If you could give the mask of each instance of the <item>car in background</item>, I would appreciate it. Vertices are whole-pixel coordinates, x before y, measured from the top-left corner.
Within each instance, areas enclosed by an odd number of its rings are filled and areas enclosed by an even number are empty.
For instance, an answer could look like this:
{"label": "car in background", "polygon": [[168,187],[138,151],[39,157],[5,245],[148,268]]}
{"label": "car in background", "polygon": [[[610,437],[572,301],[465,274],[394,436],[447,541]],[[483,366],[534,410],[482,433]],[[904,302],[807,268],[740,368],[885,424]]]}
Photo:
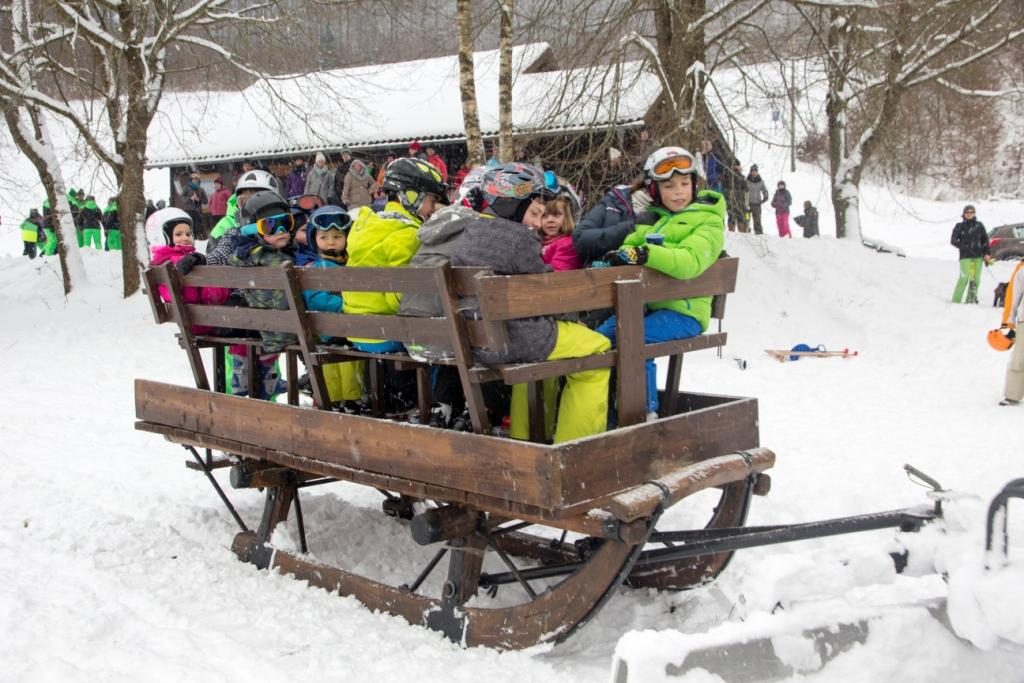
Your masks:
{"label": "car in background", "polygon": [[989,232],[989,248],[991,257],[998,260],[1003,260],[1024,258],[1024,223],[1017,223],[1000,226],[993,229]]}

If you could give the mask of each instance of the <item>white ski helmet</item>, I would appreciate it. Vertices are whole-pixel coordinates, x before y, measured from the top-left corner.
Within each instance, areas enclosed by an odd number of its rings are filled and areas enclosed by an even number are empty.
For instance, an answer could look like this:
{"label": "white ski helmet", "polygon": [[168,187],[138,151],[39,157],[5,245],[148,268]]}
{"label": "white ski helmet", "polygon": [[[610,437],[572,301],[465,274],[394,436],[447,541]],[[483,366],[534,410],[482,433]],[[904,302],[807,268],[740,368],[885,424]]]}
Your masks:
{"label": "white ski helmet", "polygon": [[278,191],[278,186],[276,180],[273,175],[264,170],[251,170],[240,176],[236,184],[235,195],[244,190],[257,190]]}
{"label": "white ski helmet", "polygon": [[171,228],[180,223],[187,223],[190,227],[194,227],[192,219],[186,212],[178,208],[171,207],[158,210],[147,219],[145,227],[147,240],[150,245],[158,245],[162,243],[168,245],[172,245]]}

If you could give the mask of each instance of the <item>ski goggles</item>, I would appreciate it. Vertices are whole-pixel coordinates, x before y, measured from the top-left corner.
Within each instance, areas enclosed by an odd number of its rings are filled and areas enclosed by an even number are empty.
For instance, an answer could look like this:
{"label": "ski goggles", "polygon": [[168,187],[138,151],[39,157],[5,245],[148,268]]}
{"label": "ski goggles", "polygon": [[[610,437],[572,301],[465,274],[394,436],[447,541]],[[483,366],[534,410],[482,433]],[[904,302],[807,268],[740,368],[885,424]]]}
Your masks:
{"label": "ski goggles", "polygon": [[650,172],[651,178],[656,181],[661,181],[668,180],[673,173],[689,174],[697,172],[696,161],[692,156],[686,155],[680,155],[667,158],[660,161],[654,165]]}
{"label": "ski goggles", "polygon": [[289,203],[291,207],[300,209],[306,212],[311,212],[321,207],[325,204],[319,195],[313,194],[304,194],[297,196],[291,197]]}
{"label": "ski goggles", "polygon": [[345,232],[349,230],[352,220],[348,213],[344,212],[332,213],[318,213],[309,220],[317,231],[327,231],[332,229],[336,229]]}
{"label": "ski goggles", "polygon": [[293,216],[289,213],[284,213],[258,219],[255,223],[257,233],[262,236],[268,236],[293,232],[295,225]]}

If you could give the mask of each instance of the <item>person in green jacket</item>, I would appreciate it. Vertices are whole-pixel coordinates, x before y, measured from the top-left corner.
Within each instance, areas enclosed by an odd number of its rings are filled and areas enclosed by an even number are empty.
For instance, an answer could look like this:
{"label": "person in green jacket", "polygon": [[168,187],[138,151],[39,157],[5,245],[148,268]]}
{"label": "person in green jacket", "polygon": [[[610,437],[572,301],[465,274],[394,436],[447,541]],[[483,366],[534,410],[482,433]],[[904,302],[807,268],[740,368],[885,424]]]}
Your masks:
{"label": "person in green jacket", "polygon": [[[360,207],[348,237],[348,267],[377,267],[402,266],[409,263],[419,248],[418,230],[423,221],[429,218],[440,204],[448,204],[447,195],[448,186],[444,183],[438,170],[428,163],[418,159],[400,158],[390,164],[385,173],[383,188],[389,199],[381,213],[375,213],[368,207]],[[342,292],[343,313],[359,315],[397,315],[401,294],[395,292]],[[401,342],[364,339],[349,339],[356,348],[368,352],[388,353],[405,350]]]}
{"label": "person in green jacket", "polygon": [[[622,247],[605,255],[610,265],[642,265],[678,279],[697,278],[718,259],[724,246],[726,203],[721,193],[710,190],[700,190],[701,166],[691,153],[680,147],[663,147],[650,154],[644,165],[644,177],[636,183],[636,191],[643,185],[654,200],[648,209],[636,217],[636,229],[625,238]],[[688,338],[704,333],[709,323],[712,303],[711,296],[653,302],[648,304],[649,313],[644,318],[645,344]],[[648,420],[657,417],[658,404],[655,365],[652,359],[647,361]],[[596,329],[615,343],[616,321],[614,315]]]}
{"label": "person in green jacket", "polygon": [[54,224],[55,222],[55,216],[53,212],[48,197],[43,201],[43,226],[46,242],[42,248],[41,255],[46,256],[50,256],[55,254],[57,250],[58,242]]}
{"label": "person in green jacket", "polygon": [[80,214],[84,201],[84,191],[72,188],[68,188],[67,197],[73,220],[76,230],[76,238],[79,248],[83,247],[84,241],[83,231]]}
{"label": "person in green jacket", "polygon": [[89,246],[98,250],[102,248],[102,233],[101,229],[102,213],[93,196],[89,195],[86,199],[79,212],[82,227],[83,239],[83,246]]}
{"label": "person in green jacket", "polygon": [[104,250],[122,250],[121,234],[119,222],[117,198],[115,195],[109,199],[108,205],[104,208],[103,213],[102,222],[106,238],[104,246]]}

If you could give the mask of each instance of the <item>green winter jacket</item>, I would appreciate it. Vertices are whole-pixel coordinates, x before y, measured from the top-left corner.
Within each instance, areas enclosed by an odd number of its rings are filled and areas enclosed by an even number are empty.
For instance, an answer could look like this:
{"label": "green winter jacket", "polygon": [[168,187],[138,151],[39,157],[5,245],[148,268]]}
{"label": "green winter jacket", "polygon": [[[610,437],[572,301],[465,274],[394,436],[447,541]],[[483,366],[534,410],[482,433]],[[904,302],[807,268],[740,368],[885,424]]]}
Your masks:
{"label": "green winter jacket", "polygon": [[238,226],[238,216],[237,195],[232,193],[227,202],[225,215],[216,223],[210,234],[210,238],[218,239],[222,237],[227,230]]}
{"label": "green winter jacket", "polygon": [[[348,236],[348,267],[394,267],[408,265],[419,248],[418,229],[422,221],[418,216],[406,211],[398,202],[388,202],[382,212],[376,214],[368,207],[361,207]],[[344,313],[362,315],[376,314],[389,315],[397,314],[402,294],[394,292],[343,292]]]}
{"label": "green winter jacket", "polygon": [[[724,218],[726,214],[726,204],[721,194],[711,190],[699,191],[695,201],[675,215],[661,206],[652,206],[637,218],[637,229],[625,238],[623,246],[638,246],[646,244],[646,234],[657,233],[664,235],[664,246],[650,245],[646,266],[677,279],[692,279],[698,277],[717,260],[724,246]],[[652,309],[669,309],[693,318],[701,324],[702,331],[707,329],[711,310],[712,297],[698,297],[689,299],[665,300],[647,304]]]}

